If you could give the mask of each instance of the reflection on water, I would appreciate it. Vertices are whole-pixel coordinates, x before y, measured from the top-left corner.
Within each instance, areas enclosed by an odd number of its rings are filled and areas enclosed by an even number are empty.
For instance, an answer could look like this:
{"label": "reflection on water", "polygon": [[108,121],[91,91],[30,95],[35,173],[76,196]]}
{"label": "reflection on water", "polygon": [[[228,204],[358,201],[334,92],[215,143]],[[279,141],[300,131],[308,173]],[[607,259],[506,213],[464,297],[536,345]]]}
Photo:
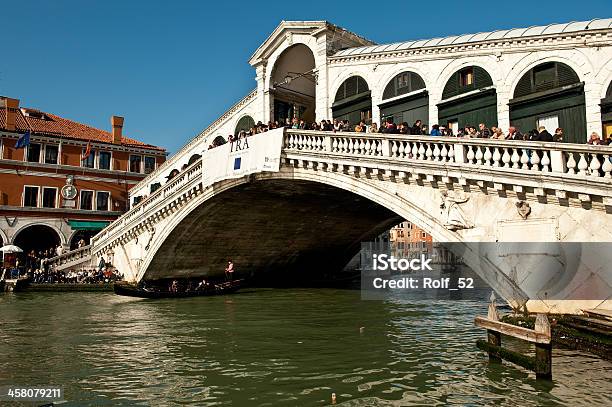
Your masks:
{"label": "reflection on water", "polygon": [[320,289],[265,290],[257,289],[226,297],[190,298],[175,300],[143,300],[96,293],[28,293],[0,295],[0,385],[62,385],[70,406],[97,405],[232,405],[236,406],[327,405],[335,392],[340,406],[464,405],[610,405],[612,401],[611,364],[586,354],[560,350],[554,351],[552,383],[536,381],[534,374],[510,365],[489,365],[486,356],[475,348],[475,340],[484,336],[484,332],[472,325],[474,315],[486,312],[486,304],[472,301],[441,301],[401,302],[361,301],[359,291]]}

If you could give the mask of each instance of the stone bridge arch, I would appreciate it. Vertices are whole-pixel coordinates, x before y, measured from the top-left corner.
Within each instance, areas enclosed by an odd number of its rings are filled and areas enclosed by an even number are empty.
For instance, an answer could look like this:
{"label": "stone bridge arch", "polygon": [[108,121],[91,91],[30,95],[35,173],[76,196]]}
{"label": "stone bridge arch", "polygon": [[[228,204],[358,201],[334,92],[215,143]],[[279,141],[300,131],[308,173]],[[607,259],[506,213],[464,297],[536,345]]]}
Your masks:
{"label": "stone bridge arch", "polygon": [[[348,174],[327,172],[314,172],[303,169],[286,167],[278,173],[266,173],[244,178],[221,181],[203,190],[165,225],[157,230],[145,255],[136,280],[154,279],[158,272],[164,272],[167,267],[180,268],[183,242],[195,242],[192,236],[205,231],[192,216],[200,216],[207,225],[219,223],[211,220],[220,215],[224,216],[223,223],[240,222],[247,229],[237,240],[254,234],[247,228],[279,223],[279,216],[290,216],[292,211],[308,221],[288,223],[285,237],[289,246],[294,239],[291,234],[304,230],[318,218],[329,219],[355,219],[356,213],[374,213],[369,219],[360,218],[357,223],[338,227],[347,229],[342,233],[349,233],[344,241],[334,245],[330,240],[324,245],[338,248],[346,244],[350,253],[341,253],[335,267],[342,267],[358,250],[358,243],[374,237],[405,218],[427,230],[438,241],[451,242],[460,241],[460,236],[446,228],[441,222],[439,216],[439,200],[432,201],[429,208],[383,188],[376,181],[355,183]],[[265,221],[266,215],[256,214],[258,219],[252,222],[248,221],[249,216],[255,216],[251,211],[263,208],[271,203],[262,197],[287,196],[287,200],[268,214],[269,224]],[[195,276],[199,273],[190,261],[186,261],[186,274]],[[210,231],[217,239],[231,239],[224,230]],[[322,254],[310,241],[299,249]],[[217,259],[216,266],[221,268],[212,270],[205,267],[206,273],[219,274],[223,269]],[[304,204],[298,201],[312,194],[316,195],[316,200]],[[360,208],[343,208],[338,206],[352,202]],[[237,204],[232,200],[241,196],[245,203]],[[248,198],[256,194],[260,203],[254,202]],[[161,261],[157,256],[167,256],[168,262]],[[229,252],[222,257],[237,257]],[[244,211],[232,212],[242,205]],[[269,185],[278,193],[270,193]],[[274,259],[269,259],[269,264],[276,264]],[[211,210],[203,209],[208,206],[216,207]],[[299,231],[289,229],[297,225]],[[318,209],[317,213],[304,213]],[[334,194],[326,199],[328,193]],[[228,199],[222,198],[229,193]],[[323,237],[319,237],[323,241],[327,240]]]}

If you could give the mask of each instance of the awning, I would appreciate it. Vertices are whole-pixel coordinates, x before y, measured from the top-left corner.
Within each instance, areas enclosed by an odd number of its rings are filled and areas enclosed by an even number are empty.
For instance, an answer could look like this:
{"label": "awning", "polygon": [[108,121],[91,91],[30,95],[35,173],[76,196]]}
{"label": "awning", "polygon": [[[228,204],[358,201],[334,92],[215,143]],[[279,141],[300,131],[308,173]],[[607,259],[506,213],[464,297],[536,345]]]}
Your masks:
{"label": "awning", "polygon": [[72,229],[82,231],[95,231],[100,230],[107,226],[111,222],[107,221],[89,221],[73,220],[69,220],[68,222]]}

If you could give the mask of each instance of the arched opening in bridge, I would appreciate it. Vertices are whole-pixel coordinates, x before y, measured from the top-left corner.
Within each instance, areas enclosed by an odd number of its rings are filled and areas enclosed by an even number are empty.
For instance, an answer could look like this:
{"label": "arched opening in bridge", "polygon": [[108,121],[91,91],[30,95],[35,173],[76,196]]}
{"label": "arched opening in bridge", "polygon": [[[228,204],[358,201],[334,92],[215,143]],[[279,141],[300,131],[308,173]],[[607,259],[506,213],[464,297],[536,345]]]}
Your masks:
{"label": "arched opening in bridge", "polygon": [[45,251],[52,248],[55,253],[55,249],[60,245],[61,241],[60,237],[54,229],[46,225],[31,225],[18,232],[14,239],[14,244],[22,249],[27,254],[33,250],[37,252]]}
{"label": "arched opening in bridge", "polygon": [[586,142],[586,117],[584,84],[573,69],[564,63],[556,62],[547,62],[538,65],[528,71],[519,81],[514,91],[513,98],[509,101],[510,123],[524,133],[543,125],[549,133],[554,134],[557,127],[564,128],[563,142],[582,143]]}
{"label": "arched opening in bridge", "polygon": [[242,131],[248,132],[251,128],[255,127],[255,123],[254,119],[250,116],[247,115],[240,118],[236,126],[234,133],[235,136],[239,134],[241,130]]}
{"label": "arched opening in bridge", "polygon": [[99,230],[79,230],[74,233],[70,241],[70,250],[76,249],[81,245],[90,245],[90,239],[98,233],[99,233]]}
{"label": "arched opening in bridge", "polygon": [[288,119],[302,119],[309,124],[315,121],[315,91],[316,87],[315,64],[314,54],[309,47],[303,44],[296,44],[283,51],[277,60],[272,71],[270,90],[272,109],[272,118],[282,124]]}
{"label": "arched opening in bridge", "polygon": [[379,105],[381,117],[381,121],[390,120],[397,124],[405,121],[411,127],[417,120],[421,120],[422,125],[429,125],[429,99],[424,80],[417,73],[406,71],[395,76],[386,86],[384,90],[382,103]]}
{"label": "arched opening in bridge", "polygon": [[156,280],[173,277],[204,277],[221,278],[229,257],[233,260],[238,273],[248,276],[251,272],[274,279],[271,284],[299,284],[304,281],[323,280],[342,271],[345,265],[359,252],[362,241],[371,241],[394,225],[401,222],[401,217],[392,211],[360,195],[343,189],[312,181],[286,180],[255,180],[246,184],[237,185],[210,198],[194,209],[169,232],[146,268],[144,280]]}
{"label": "arched opening in bridge", "polygon": [[608,138],[612,137],[612,80],[609,85],[604,99],[601,100],[602,124],[602,132],[603,136]]}
{"label": "arched opening in bridge", "polygon": [[352,76],[345,80],[340,86],[336,93],[332,107],[333,119],[348,120],[352,128],[363,121],[367,124],[371,124],[372,112],[372,105],[371,92],[367,83],[361,76]]}
{"label": "arched opening in bridge", "polygon": [[479,124],[483,123],[489,128],[497,125],[497,94],[491,76],[484,68],[477,66],[468,66],[453,73],[443,89],[442,100],[438,104],[438,124],[451,128],[456,135],[459,128],[474,126],[477,130]]}

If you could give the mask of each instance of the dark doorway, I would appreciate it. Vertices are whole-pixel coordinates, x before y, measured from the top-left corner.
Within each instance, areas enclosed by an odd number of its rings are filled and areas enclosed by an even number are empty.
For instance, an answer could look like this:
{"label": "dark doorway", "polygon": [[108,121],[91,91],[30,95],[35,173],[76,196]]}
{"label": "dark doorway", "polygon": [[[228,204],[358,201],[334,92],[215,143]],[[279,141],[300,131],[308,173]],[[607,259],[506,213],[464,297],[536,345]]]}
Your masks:
{"label": "dark doorway", "polygon": [[37,252],[46,251],[49,249],[53,249],[53,253],[61,241],[60,237],[55,230],[48,226],[44,225],[33,225],[27,227],[18,233],[14,240],[14,244],[22,249],[26,254],[33,250]]}

